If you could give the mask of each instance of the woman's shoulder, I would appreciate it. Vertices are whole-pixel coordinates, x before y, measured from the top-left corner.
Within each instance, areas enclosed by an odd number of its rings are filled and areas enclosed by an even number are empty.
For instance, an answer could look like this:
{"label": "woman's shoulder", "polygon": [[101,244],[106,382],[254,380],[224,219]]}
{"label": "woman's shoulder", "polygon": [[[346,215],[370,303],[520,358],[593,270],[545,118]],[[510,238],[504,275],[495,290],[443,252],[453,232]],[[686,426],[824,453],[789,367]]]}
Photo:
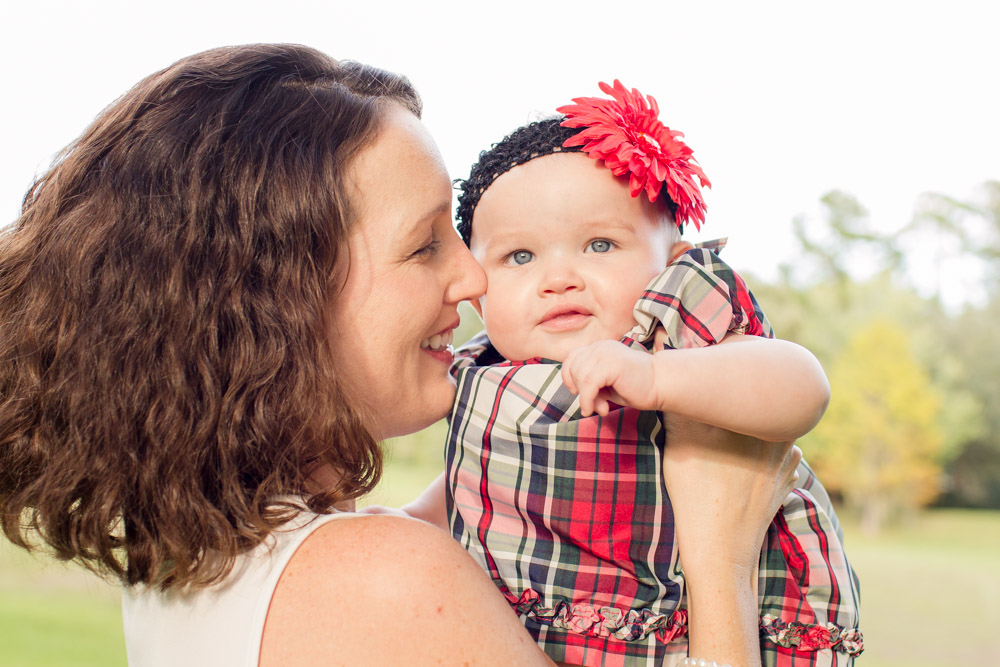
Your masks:
{"label": "woman's shoulder", "polygon": [[329,521],[312,532],[296,551],[281,576],[268,613],[261,650],[261,665],[324,663],[335,655],[338,662],[353,664],[419,663],[420,655],[436,658],[514,653],[529,663],[542,657],[488,577],[448,534],[425,522],[404,517],[381,515],[359,515],[350,521]]}
{"label": "woman's shoulder", "polygon": [[421,575],[425,569],[450,558],[465,562],[467,556],[448,534],[427,522],[403,516],[384,514],[357,514],[349,521],[330,521],[316,528],[303,542],[294,554],[285,570],[285,574],[300,572],[299,576],[315,579],[314,585],[330,590],[339,585],[369,579],[378,582],[393,574]]}
{"label": "woman's shoulder", "polygon": [[311,591],[325,595],[351,589],[356,601],[382,594],[395,596],[395,589],[384,589],[377,585],[394,575],[410,574],[415,584],[424,573],[424,568],[449,557],[461,557],[463,553],[445,532],[425,522],[401,516],[356,514],[348,521],[329,521],[313,530],[301,544],[289,561],[280,580],[276,596],[296,579],[309,585],[306,595]]}

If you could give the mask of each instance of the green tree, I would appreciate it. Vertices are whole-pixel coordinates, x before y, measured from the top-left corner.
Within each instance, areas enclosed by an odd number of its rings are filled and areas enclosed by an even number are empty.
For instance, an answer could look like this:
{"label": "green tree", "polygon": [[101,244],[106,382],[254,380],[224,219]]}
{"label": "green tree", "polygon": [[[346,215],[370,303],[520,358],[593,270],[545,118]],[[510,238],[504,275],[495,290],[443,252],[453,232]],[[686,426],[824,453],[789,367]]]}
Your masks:
{"label": "green tree", "polygon": [[[1000,355],[996,355],[995,332],[1000,319],[1000,217],[1000,183],[986,183],[971,203],[936,195],[923,196],[911,224],[892,234],[878,234],[870,230],[867,211],[849,195],[834,190],[823,197],[824,220],[796,219],[795,231],[802,251],[800,263],[784,267],[776,285],[752,284],[780,336],[794,340],[813,350],[827,369],[840,357],[859,325],[877,319],[894,322],[908,332],[913,356],[925,370],[942,402],[939,424],[944,441],[939,460],[945,463],[949,479],[944,500],[952,504],[1000,507]],[[944,309],[937,295],[921,296],[908,281],[904,268],[924,273],[937,270],[934,266],[916,265],[908,251],[923,246],[959,253],[953,259],[980,264],[991,302],[984,308],[970,307],[959,318]],[[859,283],[854,266],[878,267]]]}
{"label": "green tree", "polygon": [[[946,348],[959,363],[953,374],[950,386],[972,395],[979,410],[972,420],[966,420],[967,436],[958,448],[947,469],[949,481],[944,501],[952,505],[1000,508],[1000,357],[997,353],[996,331],[1000,323],[1000,181],[986,182],[966,201],[939,194],[926,194],[920,201],[913,221],[905,233],[910,235],[952,240],[938,245],[943,257],[975,265],[979,269],[985,304],[968,305],[962,313],[945,324]],[[957,417],[953,421],[959,425],[963,418]]]}
{"label": "green tree", "polygon": [[860,514],[863,527],[870,532],[877,532],[884,522],[903,512],[926,505],[937,496],[945,440],[940,423],[942,399],[931,383],[931,377],[913,355],[911,339],[905,329],[896,324],[882,320],[874,320],[856,331],[830,369],[831,401],[824,419],[802,442],[803,449],[819,475],[831,491],[840,493],[849,507]]}
{"label": "green tree", "polygon": [[912,222],[902,231],[900,235],[923,234],[945,235],[957,241],[956,252],[963,256],[980,262],[985,271],[988,291],[992,294],[996,294],[1000,285],[1000,181],[990,181],[981,185],[973,197],[965,201],[935,193],[929,193],[922,196]]}
{"label": "green tree", "polygon": [[[949,505],[1000,508],[1000,356],[996,340],[1000,317],[1000,294],[994,292],[989,302],[984,307],[970,307],[948,323],[946,348],[958,361],[953,386],[962,383],[961,389],[972,396],[976,410],[961,426],[968,432],[947,467],[948,485],[942,501]],[[959,422],[962,418],[957,416],[953,421]]]}

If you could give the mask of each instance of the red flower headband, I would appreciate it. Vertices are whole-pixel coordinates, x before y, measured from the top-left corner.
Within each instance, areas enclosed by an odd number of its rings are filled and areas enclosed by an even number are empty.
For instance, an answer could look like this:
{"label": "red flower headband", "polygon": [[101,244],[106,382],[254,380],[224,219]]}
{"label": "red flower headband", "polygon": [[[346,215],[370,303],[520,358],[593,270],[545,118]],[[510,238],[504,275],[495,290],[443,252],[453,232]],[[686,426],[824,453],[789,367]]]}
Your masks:
{"label": "red flower headband", "polygon": [[594,159],[602,160],[616,176],[630,175],[630,193],[634,198],[644,189],[650,201],[655,203],[665,182],[669,198],[677,205],[676,222],[681,229],[686,222],[692,222],[698,230],[705,219],[706,207],[699,187],[712,187],[710,182],[692,155],[693,151],[679,139],[684,135],[665,126],[658,120],[659,108],[653,96],[644,97],[636,88],[629,91],[616,79],[613,87],[603,82],[599,83],[600,89],[614,99],[587,97],[573,99],[574,104],[559,107],[557,111],[567,116],[561,125],[572,128],[581,127],[586,128],[563,143],[565,147],[583,146],[582,150]]}

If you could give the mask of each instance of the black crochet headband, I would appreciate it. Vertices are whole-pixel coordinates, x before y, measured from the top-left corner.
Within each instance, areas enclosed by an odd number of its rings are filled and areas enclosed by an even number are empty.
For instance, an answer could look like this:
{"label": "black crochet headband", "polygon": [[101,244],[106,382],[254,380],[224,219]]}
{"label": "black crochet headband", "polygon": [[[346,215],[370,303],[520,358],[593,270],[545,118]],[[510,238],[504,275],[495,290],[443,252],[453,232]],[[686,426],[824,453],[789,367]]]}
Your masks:
{"label": "black crochet headband", "polygon": [[[513,168],[538,157],[560,152],[582,152],[581,146],[564,147],[563,142],[579,133],[579,129],[560,125],[566,119],[560,116],[533,122],[518,128],[487,150],[481,152],[467,179],[456,179],[455,184],[460,191],[456,213],[457,229],[466,245],[470,244],[474,211],[482,195],[499,176]],[[677,206],[668,197],[663,196],[672,214]]]}
{"label": "black crochet headband", "polygon": [[497,178],[514,167],[538,157],[558,152],[581,152],[579,147],[563,148],[563,142],[578,133],[577,129],[561,126],[562,116],[529,123],[516,129],[490,148],[481,152],[477,161],[472,167],[468,178],[464,180],[459,179],[454,182],[460,191],[456,215],[458,231],[466,245],[470,243],[473,215],[482,195]]}

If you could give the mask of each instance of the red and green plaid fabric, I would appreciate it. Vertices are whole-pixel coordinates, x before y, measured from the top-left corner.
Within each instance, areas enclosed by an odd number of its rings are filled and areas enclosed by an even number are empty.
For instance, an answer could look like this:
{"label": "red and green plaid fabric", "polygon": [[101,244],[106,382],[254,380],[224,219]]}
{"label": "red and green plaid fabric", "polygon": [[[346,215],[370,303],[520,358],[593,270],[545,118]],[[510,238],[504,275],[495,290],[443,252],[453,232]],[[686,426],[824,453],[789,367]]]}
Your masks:
{"label": "red and green plaid fabric", "polygon": [[[461,349],[453,369],[459,388],[450,421],[447,450],[448,508],[453,535],[480,562],[547,654],[556,661],[585,665],[670,665],[687,654],[687,619],[683,571],[677,555],[672,512],[660,471],[665,433],[659,413],[619,407],[607,416],[580,417],[578,400],[560,381],[560,365],[543,359],[503,362],[483,334]],[[761,655],[765,665],[847,665],[863,648],[858,623],[858,582],[844,554],[839,524],[825,490],[803,461],[800,482],[769,529],[760,560]],[[729,331],[772,337],[771,327],[741,278],[713,253],[722,243],[687,252],[650,283],[635,309],[637,325],[622,341],[640,347],[662,323],[671,349],[718,343]]]}

